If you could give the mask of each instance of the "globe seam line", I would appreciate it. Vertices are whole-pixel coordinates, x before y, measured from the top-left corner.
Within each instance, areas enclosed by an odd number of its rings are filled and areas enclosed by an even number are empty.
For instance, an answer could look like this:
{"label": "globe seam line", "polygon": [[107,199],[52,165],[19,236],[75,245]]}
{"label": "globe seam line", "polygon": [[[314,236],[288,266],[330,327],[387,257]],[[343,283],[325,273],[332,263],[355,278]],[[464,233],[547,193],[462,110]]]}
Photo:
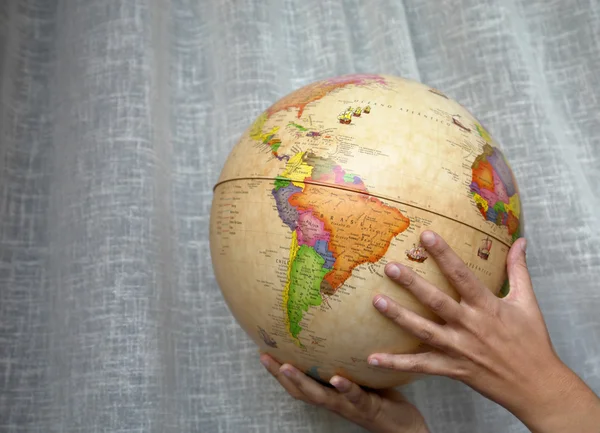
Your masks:
{"label": "globe seam line", "polygon": [[[311,185],[320,186],[325,188],[341,190],[365,195],[371,197],[389,201],[393,203],[412,207],[412,208],[427,212],[455,222],[484,234],[496,240],[506,247],[510,248],[511,246],[494,235],[483,230],[451,217],[447,216],[435,211],[395,199],[390,198],[385,196],[362,191],[337,185],[333,185],[314,181],[309,181],[303,180],[302,183]],[[246,180],[274,181],[278,179],[270,177],[240,177],[238,178],[232,178],[221,181],[215,184],[213,188],[213,193],[220,186],[226,183],[237,181]],[[286,179],[291,181],[293,179]]]}

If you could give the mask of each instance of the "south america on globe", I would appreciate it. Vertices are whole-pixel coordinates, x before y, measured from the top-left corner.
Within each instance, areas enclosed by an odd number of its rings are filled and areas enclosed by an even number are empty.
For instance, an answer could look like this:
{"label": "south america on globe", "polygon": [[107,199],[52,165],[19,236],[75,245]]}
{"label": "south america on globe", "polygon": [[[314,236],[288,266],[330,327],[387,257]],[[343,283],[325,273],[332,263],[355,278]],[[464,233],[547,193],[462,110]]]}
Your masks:
{"label": "south america on globe", "polygon": [[239,324],[260,348],[280,362],[291,364],[318,380],[327,381],[336,373],[364,386],[383,389],[412,381],[414,375],[371,367],[366,360],[371,353],[413,353],[429,350],[414,337],[375,311],[371,301],[377,293],[384,294],[426,318],[442,323],[440,319],[416,300],[412,294],[391,282],[384,274],[384,267],[390,260],[406,265],[456,299],[460,298],[419,243],[419,235],[428,228],[440,234],[482,282],[499,297],[507,293],[506,257],[511,244],[522,234],[523,220],[517,183],[506,158],[488,131],[462,106],[434,88],[399,77],[365,74],[336,77],[312,83],[283,97],[255,119],[232,150],[215,185],[210,224],[210,244],[213,269],[227,305]]}

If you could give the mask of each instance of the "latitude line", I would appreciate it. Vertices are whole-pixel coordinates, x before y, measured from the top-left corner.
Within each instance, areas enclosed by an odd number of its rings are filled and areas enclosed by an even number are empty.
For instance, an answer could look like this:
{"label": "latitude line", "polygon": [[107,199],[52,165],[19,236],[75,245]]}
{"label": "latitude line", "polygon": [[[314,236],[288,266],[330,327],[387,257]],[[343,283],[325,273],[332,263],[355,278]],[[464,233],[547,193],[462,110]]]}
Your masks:
{"label": "latitude line", "polygon": [[278,180],[288,180],[291,182],[299,182],[305,184],[313,185],[336,190],[342,190],[380,199],[388,201],[397,204],[411,207],[422,211],[427,212],[452,221],[464,226],[472,229],[492,238],[510,249],[511,245],[508,244],[494,235],[488,233],[483,230],[459,220],[440,213],[436,211],[395,199],[390,198],[383,195],[376,194],[355,189],[338,185],[334,185],[311,180],[309,181],[297,181],[287,178],[277,179],[270,177],[265,177],[258,176],[254,177],[242,177],[227,179],[217,183],[213,188],[214,193],[218,187],[224,184],[237,181],[248,180],[273,181]]}

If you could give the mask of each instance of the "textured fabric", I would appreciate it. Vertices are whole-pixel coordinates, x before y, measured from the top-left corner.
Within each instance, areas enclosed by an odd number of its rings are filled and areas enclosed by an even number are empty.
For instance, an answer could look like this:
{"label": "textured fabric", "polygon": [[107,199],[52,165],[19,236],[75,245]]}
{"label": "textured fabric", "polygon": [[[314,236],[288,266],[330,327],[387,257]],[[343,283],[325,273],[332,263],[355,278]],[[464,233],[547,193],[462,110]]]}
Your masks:
{"label": "textured fabric", "polygon": [[[532,277],[557,350],[564,361],[600,393],[600,127],[600,6],[597,1],[497,0],[369,0],[269,0],[203,1],[185,0],[5,0],[0,3],[0,432],[221,432],[302,433],[362,431],[335,416],[292,400],[258,364],[256,349],[229,314],[212,274],[208,241],[208,218],[214,184],[224,161],[241,133],[262,110],[291,90],[320,78],[355,72],[385,73],[416,79],[440,89],[469,108],[503,145],[521,186]],[[433,432],[527,432],[511,414],[461,384],[444,378],[429,378],[405,387],[405,393],[422,410]]]}

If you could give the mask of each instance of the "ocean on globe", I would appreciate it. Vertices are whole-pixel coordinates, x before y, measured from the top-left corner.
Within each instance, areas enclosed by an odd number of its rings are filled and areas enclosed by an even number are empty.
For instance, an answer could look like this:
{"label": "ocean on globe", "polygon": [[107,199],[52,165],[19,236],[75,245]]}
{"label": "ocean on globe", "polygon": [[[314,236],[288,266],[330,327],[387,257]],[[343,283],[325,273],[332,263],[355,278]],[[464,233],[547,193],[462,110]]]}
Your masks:
{"label": "ocean on globe", "polygon": [[419,234],[427,228],[440,234],[482,282],[499,297],[508,290],[505,264],[509,248],[521,234],[523,220],[517,184],[507,161],[491,135],[466,109],[436,89],[411,80],[383,75],[348,75],[315,82],[286,95],[261,114],[245,132],[231,152],[214,189],[210,226],[211,257],[216,279],[232,315],[262,351],[283,363],[290,363],[319,381],[327,381],[336,373],[366,387],[381,388],[396,386],[415,380],[413,375],[369,366],[366,358],[374,352],[411,353],[431,350],[376,311],[371,302],[377,293],[384,293],[418,314],[443,323],[408,291],[392,283],[384,274],[384,266],[391,261],[403,263],[456,299],[460,298],[419,243]]}

